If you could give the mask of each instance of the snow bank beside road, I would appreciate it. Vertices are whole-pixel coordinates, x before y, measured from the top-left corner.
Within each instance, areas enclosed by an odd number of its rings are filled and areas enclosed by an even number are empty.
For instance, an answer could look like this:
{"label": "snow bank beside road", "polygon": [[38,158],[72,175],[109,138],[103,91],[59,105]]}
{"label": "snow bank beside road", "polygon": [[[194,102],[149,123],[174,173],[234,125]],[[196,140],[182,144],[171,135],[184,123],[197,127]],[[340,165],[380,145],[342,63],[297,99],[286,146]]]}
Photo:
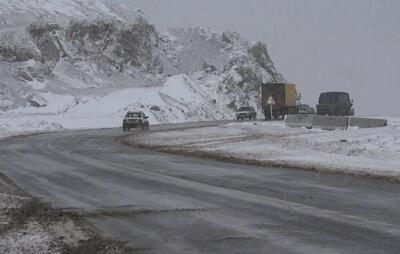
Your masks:
{"label": "snow bank beside road", "polygon": [[122,120],[127,111],[142,111],[150,117],[150,124],[213,120],[233,119],[234,110],[225,106],[231,102],[230,96],[224,92],[220,92],[216,84],[220,81],[220,77],[213,75],[205,76],[205,72],[197,72],[192,75],[176,75],[169,78],[163,86],[137,87],[128,88],[112,91],[102,96],[91,95],[76,97],[69,95],[60,95],[49,92],[40,94],[41,98],[46,102],[46,106],[40,107],[29,106],[0,113],[0,137],[30,132],[56,130],[63,128],[70,129],[113,128],[121,127]]}
{"label": "snow bank beside road", "polygon": [[128,143],[145,147],[155,148],[162,151],[191,154],[199,154],[221,159],[232,160],[238,162],[250,162],[255,164],[302,168],[302,169],[341,173],[356,175],[367,175],[400,179],[400,119],[390,119],[388,127],[372,129],[355,129],[344,131],[331,131],[311,130],[300,128],[286,128],[283,123],[254,122],[236,123],[200,129],[143,134],[129,138]]}
{"label": "snow bank beside road", "polygon": [[38,132],[51,131],[62,130],[63,128],[59,123],[53,122],[49,122],[44,120],[36,119],[23,119],[19,118],[15,119],[0,119],[0,139],[3,138],[16,135],[27,134]]}
{"label": "snow bank beside road", "polygon": [[15,254],[34,253],[61,253],[62,249],[69,245],[78,245],[79,241],[88,240],[88,234],[79,226],[69,218],[59,212],[52,212],[37,201],[27,195],[20,190],[6,178],[0,174],[0,253],[11,253]]}
{"label": "snow bank beside road", "polygon": [[77,214],[68,213],[51,207],[28,195],[20,189],[6,177],[0,174],[0,253],[25,254],[37,253],[44,254],[67,253],[98,253],[109,254],[132,253],[124,243],[105,239],[99,236],[80,220]]}

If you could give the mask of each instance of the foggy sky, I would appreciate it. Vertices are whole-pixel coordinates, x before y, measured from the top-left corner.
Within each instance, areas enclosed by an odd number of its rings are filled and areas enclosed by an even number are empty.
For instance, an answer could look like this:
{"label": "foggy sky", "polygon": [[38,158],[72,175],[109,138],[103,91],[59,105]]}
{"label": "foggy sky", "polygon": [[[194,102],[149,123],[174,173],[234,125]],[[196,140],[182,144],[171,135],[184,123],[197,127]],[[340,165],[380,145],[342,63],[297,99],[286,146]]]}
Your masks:
{"label": "foggy sky", "polygon": [[[195,26],[204,26],[220,31],[230,30],[238,32],[251,41],[259,40],[266,42],[275,65],[288,81],[296,83],[303,96],[303,102],[313,105],[317,104],[320,91],[348,91],[354,99],[356,114],[388,114],[400,116],[400,14],[400,1],[394,0],[236,0],[134,0],[135,5],[142,10],[147,18],[159,28]],[[130,0],[115,0],[129,2]]]}

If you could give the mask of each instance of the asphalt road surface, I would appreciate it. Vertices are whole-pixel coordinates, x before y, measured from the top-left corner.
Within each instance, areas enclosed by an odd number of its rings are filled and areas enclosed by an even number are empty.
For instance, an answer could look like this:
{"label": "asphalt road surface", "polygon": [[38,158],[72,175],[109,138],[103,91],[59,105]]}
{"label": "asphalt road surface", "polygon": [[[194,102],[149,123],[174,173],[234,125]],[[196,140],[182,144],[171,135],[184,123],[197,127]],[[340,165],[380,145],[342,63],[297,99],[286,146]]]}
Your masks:
{"label": "asphalt road surface", "polygon": [[[0,142],[0,172],[8,176],[29,193],[51,203],[55,207],[78,212],[100,232],[107,237],[128,242],[139,253],[230,253],[303,253],[307,254],[334,253],[369,254],[400,253],[400,184],[385,181],[323,174],[288,169],[259,167],[233,164],[211,160],[172,155],[131,148],[118,143],[117,138],[125,134],[119,129],[45,134],[12,139]],[[158,130],[182,127],[195,127],[199,124],[188,125],[160,126]]]}

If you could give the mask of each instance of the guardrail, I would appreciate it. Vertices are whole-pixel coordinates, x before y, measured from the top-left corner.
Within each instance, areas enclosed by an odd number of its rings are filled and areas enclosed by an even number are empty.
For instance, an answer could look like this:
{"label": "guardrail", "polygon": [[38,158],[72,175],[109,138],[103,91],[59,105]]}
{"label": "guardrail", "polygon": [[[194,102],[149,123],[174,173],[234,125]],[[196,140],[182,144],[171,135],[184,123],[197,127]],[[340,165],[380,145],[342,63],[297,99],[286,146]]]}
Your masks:
{"label": "guardrail", "polygon": [[287,115],[285,118],[285,120],[286,126],[291,127],[299,127],[312,128],[314,119],[314,115],[308,114],[296,114],[294,115]]}
{"label": "guardrail", "polygon": [[337,129],[342,130],[346,130],[348,127],[349,119],[348,117],[338,116],[328,116],[314,115],[312,128],[316,128],[326,130],[335,130]]}
{"label": "guardrail", "polygon": [[308,129],[314,128],[326,130],[346,130],[349,128],[378,128],[387,126],[387,119],[363,118],[358,117],[338,116],[325,116],[310,114],[296,114],[294,115],[287,115],[285,118],[285,123],[287,127],[293,127],[291,128],[301,127],[310,128]]}
{"label": "guardrail", "polygon": [[364,118],[354,117],[350,117],[349,120],[349,126],[347,127],[366,128],[372,128],[385,127],[388,125],[388,121],[385,119]]}

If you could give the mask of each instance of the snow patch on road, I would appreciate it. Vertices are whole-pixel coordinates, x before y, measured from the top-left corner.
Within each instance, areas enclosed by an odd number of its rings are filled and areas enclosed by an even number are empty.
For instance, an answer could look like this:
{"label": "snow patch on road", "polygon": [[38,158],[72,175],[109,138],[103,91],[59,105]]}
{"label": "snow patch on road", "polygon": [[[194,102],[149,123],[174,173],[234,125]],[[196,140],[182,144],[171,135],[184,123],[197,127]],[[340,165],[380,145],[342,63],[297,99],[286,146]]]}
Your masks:
{"label": "snow patch on road", "polygon": [[0,241],[0,250],[5,251],[1,253],[23,254],[28,253],[50,253],[49,251],[51,242],[49,234],[43,228],[39,223],[35,222],[31,222],[22,230],[20,230],[3,235]]}

